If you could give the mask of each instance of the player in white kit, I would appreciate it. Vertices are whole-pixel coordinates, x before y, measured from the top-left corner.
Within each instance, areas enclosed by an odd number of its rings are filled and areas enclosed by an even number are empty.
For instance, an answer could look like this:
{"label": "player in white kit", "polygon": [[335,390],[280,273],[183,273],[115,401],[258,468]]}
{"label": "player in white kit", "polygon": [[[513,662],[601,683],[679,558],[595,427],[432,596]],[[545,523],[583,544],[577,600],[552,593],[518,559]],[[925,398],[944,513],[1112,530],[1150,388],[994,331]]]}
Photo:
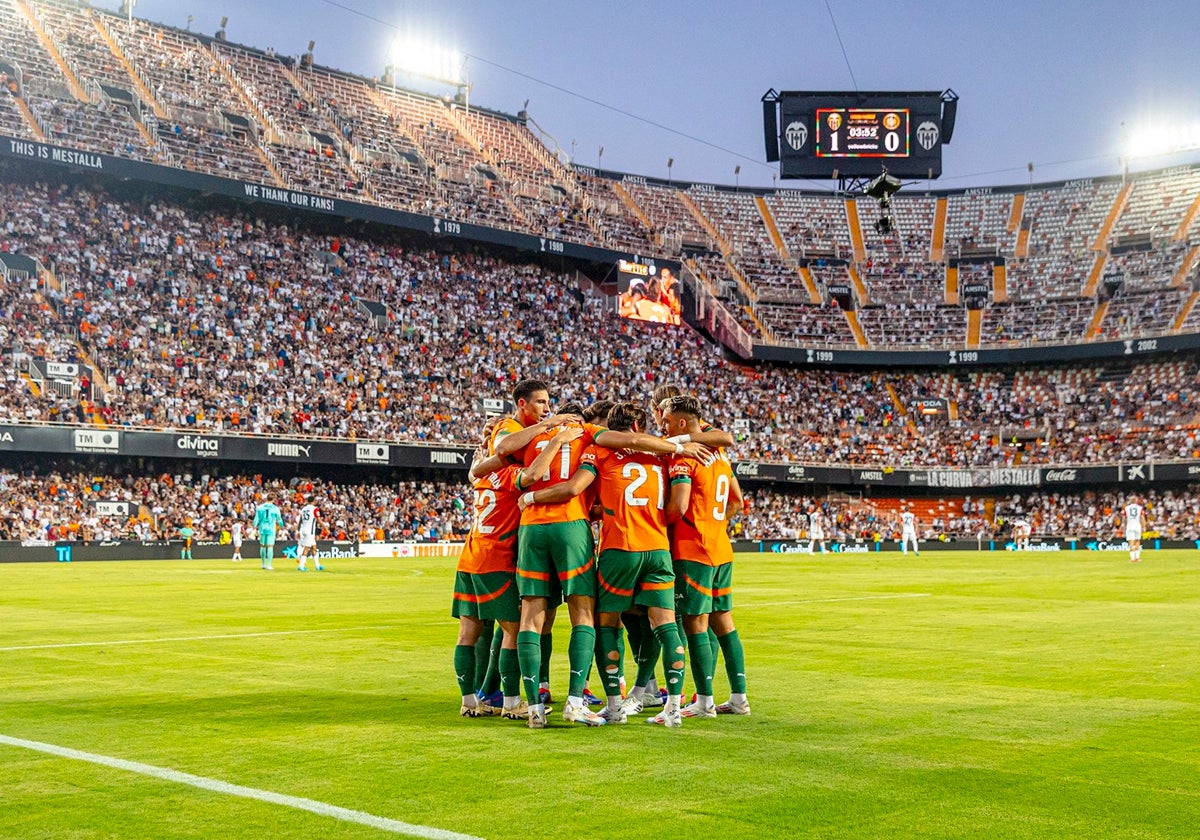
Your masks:
{"label": "player in white kit", "polygon": [[1028,550],[1032,531],[1032,527],[1026,519],[1022,518],[1018,518],[1013,523],[1013,538],[1016,550]]}
{"label": "player in white kit", "polygon": [[324,568],[319,561],[316,544],[317,524],[321,519],[319,511],[311,502],[307,502],[301,509],[298,516],[298,543],[299,547],[298,560],[298,571],[307,572],[306,561],[310,548],[316,569],[320,572]]}
{"label": "player in white kit", "polygon": [[908,551],[908,544],[911,541],[914,552],[919,557],[919,549],[916,528],[916,516],[910,511],[904,511],[901,515],[901,523],[902,527],[901,540],[901,547],[902,553],[906,555]]}
{"label": "player in white kit", "polygon": [[1140,562],[1141,556],[1141,541],[1144,523],[1144,508],[1135,500],[1130,500],[1123,509],[1125,520],[1125,538],[1129,546],[1130,558],[1132,563]]}
{"label": "player in white kit", "polygon": [[810,555],[814,554],[814,547],[819,541],[822,554],[827,553],[823,524],[823,513],[815,507],[809,510],[808,515],[809,525],[808,529],[809,537],[809,543],[808,552]]}
{"label": "player in white kit", "polygon": [[242,558],[241,549],[243,541],[243,523],[240,521],[236,521],[232,524],[231,531],[231,540],[234,552],[232,562],[242,562]]}

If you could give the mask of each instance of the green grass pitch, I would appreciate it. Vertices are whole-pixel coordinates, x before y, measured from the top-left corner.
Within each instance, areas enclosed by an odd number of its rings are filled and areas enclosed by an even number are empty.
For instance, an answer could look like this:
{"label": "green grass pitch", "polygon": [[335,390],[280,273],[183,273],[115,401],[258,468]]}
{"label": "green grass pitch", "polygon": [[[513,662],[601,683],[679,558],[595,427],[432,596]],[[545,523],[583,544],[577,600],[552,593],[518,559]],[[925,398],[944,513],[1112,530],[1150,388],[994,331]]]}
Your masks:
{"label": "green grass pitch", "polygon": [[[570,728],[556,712],[541,733],[501,719],[460,719],[451,659],[456,623],[449,618],[452,560],[331,560],[327,573],[296,574],[290,560],[264,574],[253,557],[238,565],[223,561],[0,565],[0,734],[153,765],[420,825],[489,838],[623,838],[627,836],[877,838],[1195,838],[1200,821],[1200,553],[1189,551],[1148,552],[1139,566],[1122,554],[929,552],[907,560],[895,552],[865,556],[739,555],[735,573],[735,616],[746,646],[752,717],[691,721],[675,732],[633,721],[625,727]],[[378,828],[0,744],[0,838],[375,838],[389,836]],[[556,696],[565,693],[566,621],[557,634],[552,680]],[[728,687],[718,668],[718,700]]]}

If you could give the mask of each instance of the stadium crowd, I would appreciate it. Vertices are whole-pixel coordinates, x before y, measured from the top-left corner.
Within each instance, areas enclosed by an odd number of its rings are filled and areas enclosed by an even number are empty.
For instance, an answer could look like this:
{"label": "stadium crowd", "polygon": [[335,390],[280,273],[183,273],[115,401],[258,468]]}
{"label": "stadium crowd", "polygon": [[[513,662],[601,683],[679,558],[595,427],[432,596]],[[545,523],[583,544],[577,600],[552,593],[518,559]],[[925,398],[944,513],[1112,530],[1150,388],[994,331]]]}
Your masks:
{"label": "stadium crowd", "polygon": [[[187,32],[74,4],[35,4],[31,18],[13,14],[9,32],[0,32],[0,54],[24,68],[25,84],[11,80],[7,95],[23,101],[49,141],[79,148],[424,213],[638,253],[704,246],[712,256],[701,268],[745,327],[769,340],[844,344],[853,340],[841,311],[828,306],[827,283],[862,279],[860,323],[873,346],[963,346],[967,339],[965,311],[943,289],[949,257],[967,258],[961,277],[991,284],[1001,266],[1009,278],[988,290],[984,340],[1001,344],[1082,339],[1095,314],[1096,325],[1087,338],[1163,334],[1194,309],[1186,291],[1195,284],[1196,215],[1187,213],[1200,187],[1200,167],[1178,167],[1131,177],[1128,197],[1115,179],[1091,179],[946,198],[943,246],[934,244],[937,199],[903,192],[893,203],[894,231],[872,229],[873,203],[863,198],[852,223],[843,196],[783,190],[760,197],[735,188],[648,183],[636,175],[614,182],[569,167],[531,132],[522,115],[515,119],[314,65],[311,57],[282,56],[224,41],[209,43]],[[1125,286],[1105,308],[1085,285],[1094,263],[1093,245],[1109,229],[1115,230],[1105,275],[1120,276]],[[100,84],[121,104],[86,104],[69,95],[65,68],[89,90]],[[837,259],[837,269],[806,291],[797,272],[810,260]],[[0,111],[5,131],[21,136],[37,136],[18,110]],[[1045,321],[1050,310],[1070,312],[1070,320]],[[148,119],[145,114],[170,112],[170,119]]]}
{"label": "stadium crowd", "polygon": [[[557,400],[639,397],[669,379],[699,395],[709,415],[723,423],[748,422],[735,456],[771,461],[932,466],[1083,463],[1199,456],[1191,397],[1200,386],[1200,368],[1194,360],[1112,365],[1108,375],[1081,378],[1069,368],[963,374],[828,371],[734,365],[690,328],[635,324],[615,317],[602,298],[539,266],[465,252],[445,255],[390,239],[323,235],[249,216],[158,201],[122,201],[96,188],[9,182],[0,187],[0,249],[34,255],[54,270],[58,285],[11,282],[0,285],[0,304],[7,315],[0,336],[19,369],[28,355],[64,362],[85,354],[100,369],[94,393],[73,401],[51,391],[35,398],[28,387],[7,388],[2,404],[9,418],[103,422],[125,426],[436,442],[467,441],[484,422],[479,396],[503,397],[519,376],[536,375],[558,384]],[[929,397],[943,398],[955,413],[922,414],[919,408]]]}
{"label": "stadium crowd", "polygon": [[1141,503],[1145,509],[1145,531],[1167,539],[1184,540],[1200,540],[1200,498],[1194,485],[1183,490],[1151,491],[1132,493],[1106,491],[1081,494],[1037,493],[1018,495],[996,501],[996,530],[1006,534],[1013,519],[1023,518],[1029,521],[1035,534],[1051,537],[1068,536],[1111,539],[1120,534],[1123,526],[1122,509],[1130,502]]}
{"label": "stadium crowd", "polygon": [[[198,539],[228,542],[233,523],[241,521],[248,539],[256,504],[273,500],[282,510],[287,535],[300,508],[308,499],[322,511],[320,538],[368,541],[431,541],[464,538],[471,525],[471,489],[466,481],[418,479],[373,483],[342,483],[319,478],[268,479],[250,474],[205,475],[186,472],[139,475],[29,468],[0,470],[0,540],[59,540],[89,542],[125,539],[158,540],[175,538],[187,521]],[[1135,498],[1147,508],[1148,530],[1171,539],[1200,539],[1200,485],[1181,489],[1130,494],[1109,491],[1074,494],[1038,492],[994,498],[990,515],[984,498],[968,499],[945,515],[920,517],[917,532],[926,540],[967,540],[1008,537],[1014,519],[1029,519],[1036,535],[1049,537],[1114,538],[1121,530],[1123,505]],[[858,500],[806,496],[763,487],[747,488],[747,505],[730,517],[731,539],[806,541],[809,510],[821,511],[828,541],[893,541],[900,533],[899,507]],[[105,515],[103,503],[127,502],[127,515]]]}
{"label": "stadium crowd", "polygon": [[[269,500],[280,506],[285,522],[284,533],[294,536],[296,515],[308,497],[322,511],[321,539],[430,541],[465,536],[471,524],[470,489],[468,483],[413,480],[383,483],[337,483],[318,478],[270,479],[243,474],[221,476],[181,473],[104,475],[91,472],[31,470],[0,469],[0,540],[75,540],[87,542],[120,539],[170,539],[189,521],[197,539],[227,541],[234,523],[240,521],[248,539],[256,504]],[[128,515],[102,515],[106,509],[96,503],[128,502]]]}
{"label": "stadium crowd", "polygon": [[[900,505],[894,507],[878,505],[870,501],[813,497],[780,492],[771,488],[755,488],[748,496],[748,504],[731,519],[730,533],[734,538],[754,540],[806,540],[809,510],[821,512],[824,533],[830,541],[864,540],[869,541],[894,540],[901,532]],[[994,534],[996,526],[985,516],[983,501],[973,502],[968,499],[959,510],[952,510],[943,515],[932,516],[920,522],[919,533],[922,539],[954,538],[961,539]]]}

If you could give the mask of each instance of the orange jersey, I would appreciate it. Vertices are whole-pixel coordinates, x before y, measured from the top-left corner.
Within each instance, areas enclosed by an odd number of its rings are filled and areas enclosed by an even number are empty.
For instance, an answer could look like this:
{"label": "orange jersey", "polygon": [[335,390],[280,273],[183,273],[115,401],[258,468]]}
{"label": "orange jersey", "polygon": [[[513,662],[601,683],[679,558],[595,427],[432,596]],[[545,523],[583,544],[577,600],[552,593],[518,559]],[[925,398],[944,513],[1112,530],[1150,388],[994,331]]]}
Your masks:
{"label": "orange jersey", "polygon": [[[585,423],[583,436],[561,447],[560,455],[552,460],[548,473],[544,478],[525,489],[532,491],[548,488],[567,481],[579,467],[581,457],[585,449],[593,443],[596,435],[606,430],[602,427]],[[585,493],[561,503],[529,505],[522,513],[521,525],[561,523],[589,519]],[[523,451],[521,458],[525,467],[530,466],[539,454],[557,434],[558,428],[541,432]]]}
{"label": "orange jersey", "polygon": [[583,453],[580,469],[594,471],[599,488],[599,499],[603,509],[600,550],[615,549],[631,552],[669,550],[665,510],[666,468],[659,456],[647,453],[612,450],[593,445]]}
{"label": "orange jersey", "polygon": [[476,574],[504,571],[515,571],[517,535],[520,519],[520,511],[517,503],[520,493],[516,482],[522,468],[510,466],[494,472],[474,482],[474,522],[458,562],[457,571]]}
{"label": "orange jersey", "polygon": [[672,553],[675,560],[687,560],[715,566],[732,562],[732,547],[727,532],[727,508],[732,486],[732,469],[725,452],[721,449],[716,460],[709,466],[695,460],[673,457],[669,470],[671,484],[690,481],[691,493],[688,508],[672,528]]}
{"label": "orange jersey", "polygon": [[519,421],[512,417],[508,417],[498,423],[493,429],[488,449],[488,455],[495,455],[496,445],[501,437],[512,433],[521,431],[524,428]]}

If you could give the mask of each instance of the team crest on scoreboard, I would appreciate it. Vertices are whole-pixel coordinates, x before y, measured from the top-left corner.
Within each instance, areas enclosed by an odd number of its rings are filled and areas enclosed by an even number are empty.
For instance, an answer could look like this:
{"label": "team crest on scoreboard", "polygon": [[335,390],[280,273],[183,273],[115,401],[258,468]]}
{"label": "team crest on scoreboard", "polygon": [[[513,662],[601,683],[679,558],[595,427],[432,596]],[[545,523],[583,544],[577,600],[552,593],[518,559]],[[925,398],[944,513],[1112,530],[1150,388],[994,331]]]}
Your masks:
{"label": "team crest on scoreboard", "polygon": [[828,115],[827,120],[828,129],[832,132],[838,131],[844,121],[840,113],[833,112]]}
{"label": "team crest on scoreboard", "polygon": [[940,132],[937,125],[931,121],[921,122],[917,129],[916,135],[918,143],[927,151],[931,151],[938,141]]}
{"label": "team crest on scoreboard", "polygon": [[901,121],[900,116],[895,113],[887,113],[883,120],[883,124],[886,129],[890,131],[894,131],[899,128]]}
{"label": "team crest on scoreboard", "polygon": [[807,124],[797,121],[789,124],[785,130],[785,138],[791,148],[798,151],[805,146],[808,136]]}

